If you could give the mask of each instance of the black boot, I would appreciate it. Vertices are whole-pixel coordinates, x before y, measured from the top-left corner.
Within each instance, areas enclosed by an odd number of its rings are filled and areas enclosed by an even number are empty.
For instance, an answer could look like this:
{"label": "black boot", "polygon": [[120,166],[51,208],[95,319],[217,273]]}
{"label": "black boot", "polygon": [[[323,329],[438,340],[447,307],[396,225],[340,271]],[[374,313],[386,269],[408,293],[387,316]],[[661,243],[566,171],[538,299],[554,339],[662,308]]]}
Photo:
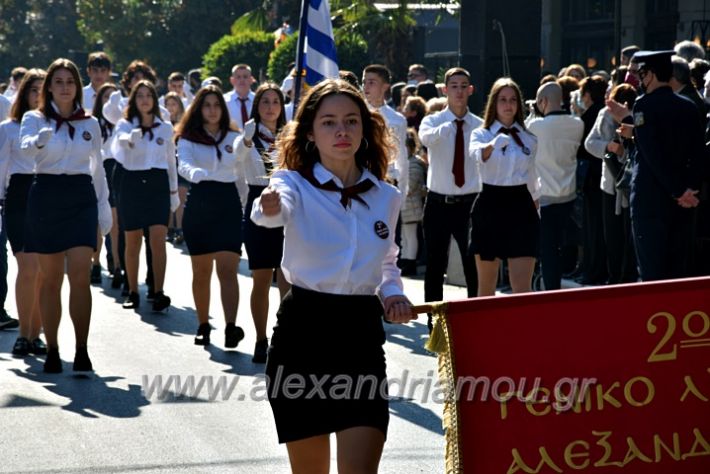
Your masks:
{"label": "black boot", "polygon": [[194,341],[195,345],[208,346],[210,343],[210,339],[211,325],[208,323],[203,323],[199,325],[196,336]]}
{"label": "black boot", "polygon": [[92,372],[93,370],[92,364],[88,354],[87,348],[85,347],[77,347],[73,366],[73,370],[76,371]]}
{"label": "black boot", "polygon": [[44,373],[61,373],[63,369],[62,368],[62,363],[59,354],[58,347],[52,347],[48,349],[47,356],[44,365]]}
{"label": "black boot", "polygon": [[225,348],[236,348],[238,344],[244,337],[244,331],[233,323],[228,323],[225,329]]}

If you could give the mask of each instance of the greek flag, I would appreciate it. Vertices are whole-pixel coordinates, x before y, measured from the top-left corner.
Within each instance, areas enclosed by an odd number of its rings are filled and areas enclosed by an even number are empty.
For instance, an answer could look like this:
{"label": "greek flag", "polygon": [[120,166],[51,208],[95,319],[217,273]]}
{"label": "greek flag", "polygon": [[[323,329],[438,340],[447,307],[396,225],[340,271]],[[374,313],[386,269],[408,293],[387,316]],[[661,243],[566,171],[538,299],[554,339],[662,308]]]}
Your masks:
{"label": "greek flag", "polygon": [[306,31],[305,59],[306,83],[312,86],[326,78],[337,78],[339,74],[336,51],[328,2],[327,0],[303,0],[308,2],[308,11]]}

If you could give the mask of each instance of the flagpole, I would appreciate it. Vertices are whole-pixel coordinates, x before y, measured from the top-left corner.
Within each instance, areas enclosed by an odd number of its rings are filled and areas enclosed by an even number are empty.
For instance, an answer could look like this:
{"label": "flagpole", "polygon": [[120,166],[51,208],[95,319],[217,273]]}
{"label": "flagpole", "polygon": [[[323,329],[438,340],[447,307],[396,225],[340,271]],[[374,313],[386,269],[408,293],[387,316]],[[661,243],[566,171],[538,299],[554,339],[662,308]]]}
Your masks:
{"label": "flagpole", "polygon": [[296,76],[294,79],[294,96],[293,100],[294,104],[294,113],[297,108],[300,97],[300,94],[302,86],[302,73],[304,66],[304,54],[306,35],[308,20],[309,0],[302,0],[301,17],[299,27],[299,34],[296,61]]}

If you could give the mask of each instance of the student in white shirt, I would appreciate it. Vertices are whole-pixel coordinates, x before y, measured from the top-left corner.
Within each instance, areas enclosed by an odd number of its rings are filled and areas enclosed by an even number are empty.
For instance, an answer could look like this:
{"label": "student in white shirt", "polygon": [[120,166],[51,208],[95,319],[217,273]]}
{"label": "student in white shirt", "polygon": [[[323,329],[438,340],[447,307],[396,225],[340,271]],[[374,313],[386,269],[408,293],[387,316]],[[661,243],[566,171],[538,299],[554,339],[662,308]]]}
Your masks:
{"label": "student in white shirt", "polygon": [[155,292],[152,308],[154,312],[162,312],[170,306],[170,298],[163,293],[166,263],[166,238],[169,213],[175,211],[179,204],[176,167],[172,125],[161,120],[157,93],[151,81],[141,80],[132,89],[125,118],[116,123],[114,155],[123,168],[120,186],[118,209],[125,234],[125,253],[126,273],[130,292],[122,307],[129,309],[139,308],[138,281],[139,256],[143,229],[148,228],[153,267],[153,288]]}
{"label": "student in white shirt", "polygon": [[38,108],[39,98],[46,72],[39,69],[30,69],[25,75],[19,87],[16,101],[13,105],[8,119],[0,123],[0,199],[4,200],[2,222],[18,266],[15,291],[19,323],[19,334],[11,353],[16,356],[46,354],[46,345],[39,337],[42,326],[38,298],[39,266],[37,254],[25,252],[25,225],[28,196],[34,173],[34,163],[22,156],[20,148],[20,125],[24,112]]}
{"label": "student in white shirt", "polygon": [[[167,241],[180,246],[184,241],[184,237],[182,229],[182,223],[184,211],[184,205],[186,200],[190,182],[178,173],[178,195],[180,200],[180,204],[175,212],[171,213],[168,230]],[[174,128],[180,121],[185,113],[186,108],[182,99],[177,93],[170,91],[164,97],[164,104],[170,115],[170,121]]]}
{"label": "student in white shirt", "polygon": [[[422,145],[428,148],[427,194],[423,222],[424,238],[427,256],[424,291],[426,301],[442,301],[444,277],[447,270],[450,243],[453,238],[459,249],[469,297],[475,297],[477,292],[476,268],[472,256],[468,254],[470,216],[472,205],[481,188],[479,164],[469,157],[468,145],[471,132],[483,122],[468,110],[468,99],[474,91],[469,72],[462,68],[451,68],[445,74],[447,105],[444,110],[425,117],[420,125],[419,134]],[[431,331],[431,318],[428,324]]]}
{"label": "student in white shirt", "polygon": [[[245,215],[250,216],[253,203],[269,183],[269,177],[276,162],[275,144],[277,136],[286,123],[283,94],[276,83],[267,82],[259,87],[256,92],[250,121],[245,126],[244,132],[235,143],[237,158],[244,170],[249,192],[245,208]],[[269,304],[269,292],[275,271],[281,297],[282,299],[290,287],[280,268],[283,251],[283,227],[269,228],[256,225],[250,218],[244,221],[244,239],[253,282],[250,304],[257,337],[257,341],[252,361],[256,363],[265,363],[268,350],[267,327]]]}
{"label": "student in white shirt", "polygon": [[94,52],[89,55],[87,62],[87,72],[90,82],[83,89],[83,104],[87,114],[92,114],[94,108],[94,104],[99,90],[105,83],[109,82],[111,75],[111,61],[107,54],[103,52]]}
{"label": "student in white shirt", "polygon": [[232,69],[232,73],[230,80],[233,90],[223,95],[228,108],[231,120],[239,130],[243,130],[245,124],[249,119],[255,95],[251,90],[251,86],[256,82],[252,75],[252,71],[250,66],[246,64],[237,64]]}
{"label": "student in white shirt", "polygon": [[12,104],[9,99],[2,95],[0,95],[0,121],[5,120],[9,115],[9,114]]}
{"label": "student in white shirt", "polygon": [[[393,238],[401,201],[400,191],[383,181],[391,151],[382,116],[370,112],[360,92],[343,80],[324,80],[306,94],[294,120],[286,128],[278,146],[280,169],[273,174],[270,185],[254,203],[251,217],[257,224],[272,227],[284,226],[285,237],[282,267],[286,278],[293,286],[282,302],[278,312],[266,367],[268,396],[274,414],[280,443],[286,443],[293,472],[328,472],[330,455],[329,434],[336,433],[338,466],[343,472],[376,472],[386,435],[389,416],[386,383],[382,315],[392,322],[406,322],[415,317],[405,296],[396,263],[397,247]],[[347,396],[335,400],[330,390],[345,379],[353,387],[365,378],[369,387],[376,385],[383,390],[350,390]],[[283,381],[295,378],[303,382],[305,389],[300,396],[293,397]],[[322,382],[325,374],[323,396],[307,397],[314,385],[314,378]]]}
{"label": "student in white shirt", "polygon": [[241,253],[242,237],[242,206],[236,183],[239,177],[234,142],[238,134],[231,124],[226,106],[220,89],[215,86],[207,86],[198,91],[193,103],[176,128],[176,135],[180,174],[191,183],[184,214],[184,234],[193,269],[192,288],[199,325],[195,339],[195,345],[209,345],[211,328],[209,320],[210,296],[210,284],[214,265],[220,284],[225,324],[225,348],[235,348],[244,336],[243,329],[235,325],[239,298],[237,270]]}
{"label": "student in white shirt", "polygon": [[514,293],[529,292],[536,259],[539,252],[539,240],[540,234],[538,209],[540,193],[540,185],[535,166],[537,143],[536,137],[526,130],[524,123],[522,95],[518,85],[509,78],[500,78],[493,84],[486,106],[483,125],[471,133],[470,154],[480,165],[483,187],[472,209],[471,252],[475,257],[479,283],[477,296],[493,296],[495,292],[501,259],[508,259],[509,278]]}
{"label": "student in white shirt", "polygon": [[91,313],[91,296],[88,270],[91,262],[91,255],[97,244],[96,228],[99,224],[104,235],[112,227],[107,185],[101,160],[101,137],[99,124],[95,118],[85,116],[81,100],[81,79],[76,65],[67,59],[57,59],[49,67],[41,92],[39,110],[24,113],[20,129],[21,151],[27,160],[34,161],[36,175],[29,191],[24,251],[37,253],[41,275],[40,308],[48,349],[44,370],[50,373],[62,372],[62,365],[58,348],[57,333],[61,315],[61,288],[66,270],[73,302],[68,308],[74,325],[76,344],[74,371],[89,371],[94,370],[88,355],[87,344]]}
{"label": "student in white shirt", "polygon": [[[109,190],[109,203],[111,208],[113,225],[109,234],[110,248],[107,247],[107,256],[113,267],[109,269],[113,276],[111,286],[115,289],[120,288],[123,281],[123,274],[124,258],[119,249],[119,223],[116,204],[116,195],[114,187],[114,173],[117,163],[113,155],[114,125],[103,117],[103,104],[108,101],[111,94],[119,89],[112,83],[105,83],[99,88],[92,112],[93,116],[97,119],[101,128],[103,164]],[[98,236],[97,250],[92,257],[93,261],[91,279],[93,283],[101,283],[101,270],[100,259],[102,236]]]}
{"label": "student in white shirt", "polygon": [[396,148],[396,154],[391,158],[388,174],[391,178],[395,179],[398,187],[403,195],[407,196],[408,166],[408,155],[406,146],[407,122],[404,116],[390,107],[385,102],[385,95],[389,89],[391,81],[391,73],[384,65],[372,64],[365,67],[363,73],[362,86],[363,92],[369,105],[383,116]]}
{"label": "student in white shirt", "polygon": [[[129,65],[124,72],[121,81],[121,87],[125,93],[119,91],[112,94],[108,102],[104,104],[103,113],[105,118],[110,122],[115,124],[123,117],[125,112],[128,107],[129,96],[134,86],[141,80],[147,80],[155,85],[157,80],[157,76],[151,65],[139,60],[134,60]],[[170,118],[169,112],[163,107],[158,105],[161,119],[167,122]]]}
{"label": "student in white shirt", "polygon": [[[179,72],[173,72],[168,77],[167,83],[168,93],[172,93],[177,95],[183,104],[183,109],[187,109],[194,98],[191,92],[185,86],[185,77],[183,73]],[[167,94],[164,96],[160,97],[159,102],[161,106],[167,108],[165,102]]]}

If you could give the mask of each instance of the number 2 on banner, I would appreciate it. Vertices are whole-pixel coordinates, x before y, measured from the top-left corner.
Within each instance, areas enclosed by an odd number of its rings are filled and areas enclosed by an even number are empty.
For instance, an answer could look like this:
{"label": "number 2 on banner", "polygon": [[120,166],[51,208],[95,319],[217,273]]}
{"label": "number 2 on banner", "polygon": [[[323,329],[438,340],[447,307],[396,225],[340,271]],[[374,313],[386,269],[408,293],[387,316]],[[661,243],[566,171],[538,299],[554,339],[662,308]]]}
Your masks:
{"label": "number 2 on banner", "polygon": [[[654,334],[659,330],[658,326],[654,321],[659,318],[665,319],[667,322],[665,333],[648,358],[647,362],[659,362],[673,360],[677,360],[678,350],[677,343],[669,344],[675,333],[677,326],[676,318],[671,313],[665,312],[659,312],[650,317],[647,323],[647,329],[650,334]],[[680,341],[681,349],[689,349],[705,347],[710,347],[710,338],[706,339],[702,339],[710,330],[710,317],[705,313],[701,311],[693,311],[685,315],[682,322],[683,333],[692,339]],[[691,328],[691,323],[699,318],[700,322],[700,329],[696,331]]]}

